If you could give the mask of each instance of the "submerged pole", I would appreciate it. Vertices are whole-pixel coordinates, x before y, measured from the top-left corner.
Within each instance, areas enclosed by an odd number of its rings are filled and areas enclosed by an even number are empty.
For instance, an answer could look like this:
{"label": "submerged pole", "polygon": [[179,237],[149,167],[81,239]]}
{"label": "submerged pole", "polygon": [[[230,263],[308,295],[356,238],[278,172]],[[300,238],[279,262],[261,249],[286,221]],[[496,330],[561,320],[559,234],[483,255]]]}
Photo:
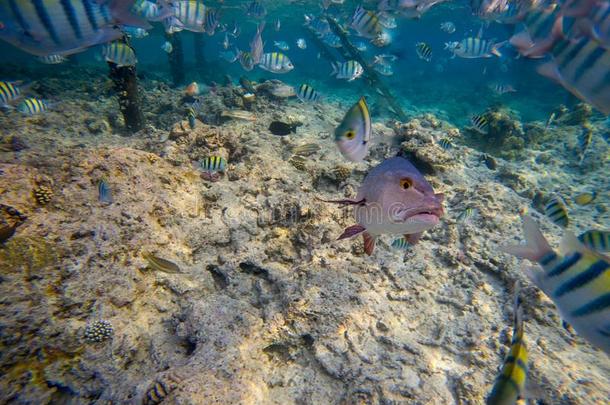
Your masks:
{"label": "submerged pole", "polygon": [[364,73],[374,87],[376,87],[384,97],[395,113],[402,121],[406,121],[408,118],[392,94],[380,78],[376,71],[369,66],[360,53],[351,43],[348,39],[345,31],[340,26],[334,18],[327,16],[326,18],[333,32],[340,38],[344,51],[352,58],[358,62],[363,67]]}
{"label": "submerged pole", "polygon": [[201,68],[205,67],[206,63],[203,50],[204,46],[204,37],[203,33],[193,32],[194,55],[196,66]]}
{"label": "submerged pole", "polygon": [[181,38],[178,33],[170,34],[166,33],[165,36],[167,40],[171,43],[172,47],[172,52],[168,53],[168,59],[170,67],[170,71],[172,78],[174,86],[177,86],[183,84],[185,80],[184,67],[184,62],[182,42]]}
{"label": "submerged pole", "polygon": [[[110,70],[109,75],[114,84],[115,89],[117,93],[119,101],[119,108],[123,116],[126,128],[132,133],[144,128],[144,117],[140,109],[140,100],[135,66],[119,66],[112,62],[108,62]],[[127,43],[124,39],[123,42]]]}

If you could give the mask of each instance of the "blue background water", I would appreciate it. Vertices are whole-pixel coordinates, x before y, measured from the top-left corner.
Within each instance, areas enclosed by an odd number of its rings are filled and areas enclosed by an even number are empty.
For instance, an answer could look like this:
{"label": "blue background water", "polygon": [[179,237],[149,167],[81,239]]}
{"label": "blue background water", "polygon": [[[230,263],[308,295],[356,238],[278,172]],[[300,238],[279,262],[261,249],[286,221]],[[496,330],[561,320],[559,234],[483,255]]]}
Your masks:
{"label": "blue background water", "polygon": [[[397,18],[398,27],[392,31],[393,43],[384,49],[369,45],[365,55],[371,60],[376,53],[391,53],[400,57],[394,64],[394,75],[382,79],[387,83],[408,113],[432,112],[458,125],[465,125],[470,115],[482,112],[491,105],[501,103],[515,110],[523,121],[544,120],[558,104],[572,104],[579,102],[561,87],[535,73],[535,67],[540,61],[515,58],[516,54],[509,45],[502,48],[503,57],[483,59],[451,59],[451,53],[443,48],[446,41],[459,41],[466,36],[476,36],[482,22],[474,17],[466,3],[446,3],[434,7],[420,19]],[[187,82],[198,80],[209,84],[213,81],[223,83],[226,73],[235,79],[243,75],[253,80],[276,78],[295,86],[305,82],[311,84],[328,99],[351,101],[363,94],[371,96],[375,105],[376,94],[362,78],[350,83],[330,77],[330,62],[323,57],[318,58],[319,51],[307,29],[303,27],[304,13],[319,14],[321,9],[316,3],[279,5],[275,3],[264,3],[271,8],[266,18],[267,26],[263,34],[266,52],[280,51],[273,45],[274,41],[286,41],[291,47],[286,53],[296,67],[293,71],[282,75],[270,73],[257,68],[250,72],[243,71],[238,62],[231,64],[220,58],[224,33],[218,32],[213,36],[185,31],[179,34],[183,40]],[[5,43],[0,43],[0,53],[3,57],[2,79],[29,79],[52,76],[72,67],[73,63],[98,65],[104,75],[104,65],[100,57],[100,47],[95,47],[83,53],[71,57],[72,63],[55,66],[43,65],[34,58]],[[139,59],[138,73],[149,73],[171,84],[167,54],[160,49],[165,40],[164,31],[160,23],[154,23],[154,28],[147,37],[132,42]],[[248,50],[250,41],[256,29],[256,20],[247,17],[239,7],[243,2],[226,2],[223,6],[222,22],[231,28],[235,19],[243,30],[239,39],[230,38],[232,44],[243,50]],[[514,26],[491,23],[483,32],[483,38],[495,38],[499,41],[508,39],[514,31]],[[194,35],[202,35],[204,39],[204,53],[207,65],[203,68],[194,65]],[[346,2],[343,6],[331,6],[331,11],[347,22],[358,2]],[[432,61],[428,62],[418,59],[415,50],[416,42],[427,42],[432,49]],[[511,84],[518,92],[498,96],[489,87],[495,83]],[[451,20],[456,26],[456,32],[448,34],[440,30],[440,23]],[[307,50],[300,50],[296,45],[297,38],[306,38]],[[273,22],[279,18],[282,24],[279,32],[275,31]],[[373,108],[373,113],[386,113],[384,108]],[[354,36],[351,41],[368,41]],[[337,52],[337,60],[343,60]]]}

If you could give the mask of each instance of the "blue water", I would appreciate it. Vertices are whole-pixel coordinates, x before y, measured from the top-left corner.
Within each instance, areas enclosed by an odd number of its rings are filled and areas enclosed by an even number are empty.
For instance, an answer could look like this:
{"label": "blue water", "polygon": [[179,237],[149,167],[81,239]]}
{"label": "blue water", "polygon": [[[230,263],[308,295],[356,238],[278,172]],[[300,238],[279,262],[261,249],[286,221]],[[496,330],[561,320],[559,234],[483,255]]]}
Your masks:
{"label": "blue water", "polygon": [[[538,61],[524,58],[517,59],[517,53],[509,46],[502,48],[502,57],[471,59],[451,58],[451,53],[443,49],[446,41],[458,41],[467,36],[476,36],[483,23],[474,17],[466,4],[458,2],[438,5],[423,15],[421,19],[397,19],[398,28],[391,30],[393,39],[389,47],[375,48],[364,38],[350,37],[352,41],[369,43],[364,57],[371,60],[375,54],[390,53],[399,57],[393,65],[394,75],[382,78],[408,113],[432,112],[458,125],[466,124],[470,115],[482,112],[491,105],[500,104],[513,109],[524,121],[545,120],[553,109],[560,104],[573,105],[579,101],[561,87],[534,72]],[[183,41],[186,81],[201,80],[208,84],[213,82],[222,83],[226,74],[236,79],[243,75],[255,81],[267,78],[277,78],[295,86],[308,82],[330,99],[352,99],[365,93],[376,99],[376,92],[362,79],[349,83],[329,76],[331,69],[330,62],[323,57],[318,58],[319,50],[311,38],[311,34],[303,25],[305,13],[319,15],[320,9],[316,4],[299,3],[286,8],[269,6],[268,23],[263,35],[266,52],[280,51],[273,45],[274,41],[286,41],[291,47],[286,53],[296,68],[287,74],[275,74],[256,68],[250,72],[245,72],[238,63],[231,64],[220,58],[224,33],[217,31],[214,36],[183,31],[179,34]],[[154,27],[144,39],[133,39],[131,43],[138,57],[138,72],[144,75],[148,73],[171,82],[167,54],[160,49],[166,39],[161,23],[153,23]],[[52,77],[72,68],[70,64],[56,66],[43,66],[34,58],[5,43],[0,43],[0,53],[5,56],[0,72],[5,79],[27,79],[34,73]],[[258,20],[244,17],[243,11],[235,6],[245,3],[226,1],[221,21],[231,29],[234,21],[238,21],[242,31],[238,39],[230,38],[232,45],[244,50],[249,49],[249,42],[254,34]],[[105,67],[100,57],[102,47],[95,47],[71,57],[72,63]],[[498,42],[508,39],[514,31],[513,26],[492,23],[483,30],[483,38],[495,38]],[[205,66],[195,66],[193,35],[203,35]],[[419,59],[415,51],[415,43],[424,41],[432,47],[432,59],[429,63]],[[357,2],[346,2],[341,6],[331,6],[331,12],[347,21]],[[490,88],[493,83],[508,83],[518,91],[497,97]],[[448,34],[440,30],[440,23],[451,20],[457,28],[454,33]],[[305,38],[308,46],[306,50],[297,49],[296,42],[297,38]],[[281,20],[281,29],[276,33],[273,24],[276,19]],[[344,60],[335,50],[331,50],[339,61]]]}

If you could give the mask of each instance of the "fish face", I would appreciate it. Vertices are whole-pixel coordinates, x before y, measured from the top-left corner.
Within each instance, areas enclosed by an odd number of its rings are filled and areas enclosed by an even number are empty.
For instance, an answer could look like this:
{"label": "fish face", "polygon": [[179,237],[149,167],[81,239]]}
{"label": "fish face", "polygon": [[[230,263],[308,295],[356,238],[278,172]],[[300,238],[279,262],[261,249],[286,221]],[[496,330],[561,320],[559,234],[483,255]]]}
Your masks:
{"label": "fish face", "polygon": [[443,195],[434,192],[431,186],[419,172],[406,159],[398,157],[387,160],[373,170],[365,180],[358,195],[357,199],[365,199],[366,205],[355,207],[354,211],[356,220],[372,235],[385,234],[409,234],[422,232],[436,226],[444,212],[442,207]]}

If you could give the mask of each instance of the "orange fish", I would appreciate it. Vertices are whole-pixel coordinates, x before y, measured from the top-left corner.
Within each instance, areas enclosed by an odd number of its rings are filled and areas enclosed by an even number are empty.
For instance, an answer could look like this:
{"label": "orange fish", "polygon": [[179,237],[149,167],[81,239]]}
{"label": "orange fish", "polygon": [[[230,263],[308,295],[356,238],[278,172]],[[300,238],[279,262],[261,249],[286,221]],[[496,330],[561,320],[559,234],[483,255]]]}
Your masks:
{"label": "orange fish", "polygon": [[186,95],[191,97],[199,95],[200,90],[198,85],[197,82],[192,82],[186,87],[185,91]]}

